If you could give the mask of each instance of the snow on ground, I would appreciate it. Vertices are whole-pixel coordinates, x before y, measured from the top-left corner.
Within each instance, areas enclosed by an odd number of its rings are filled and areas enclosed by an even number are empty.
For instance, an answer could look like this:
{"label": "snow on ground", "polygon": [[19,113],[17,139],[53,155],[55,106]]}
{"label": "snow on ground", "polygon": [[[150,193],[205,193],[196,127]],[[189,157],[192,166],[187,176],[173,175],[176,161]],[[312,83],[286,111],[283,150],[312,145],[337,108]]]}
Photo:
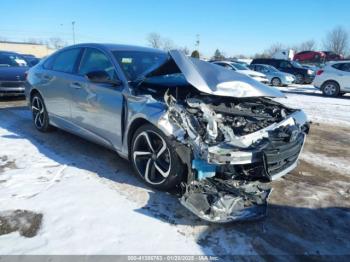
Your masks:
{"label": "snow on ground", "polygon": [[276,100],[289,106],[295,108],[301,108],[305,111],[311,121],[329,124],[343,125],[350,126],[350,95],[346,95],[342,97],[332,98],[324,97],[320,91],[316,89],[311,85],[293,85],[295,86],[281,87],[280,90],[286,93],[287,98],[276,99]]}
{"label": "snow on ground", "polygon": [[[0,211],[19,209],[24,209],[43,214],[43,224],[37,236],[28,239],[15,232],[0,236],[0,254],[201,254],[212,255],[215,249],[220,249],[220,252],[238,254],[256,254],[242,234],[225,236],[225,231],[220,229],[210,235],[210,240],[201,239],[206,236],[207,225],[181,206],[176,197],[163,192],[155,192],[146,188],[134,175],[128,162],[120,158],[113,152],[61,131],[44,134],[35,130],[31,122],[31,114],[25,107],[4,109],[0,114]],[[205,245],[208,241],[215,241],[211,246]],[[226,244],[229,237],[231,244]]]}
{"label": "snow on ground", "polygon": [[[17,168],[6,168],[1,175],[1,179],[6,181],[0,184],[0,210],[19,209],[25,209],[44,214],[44,226],[37,237],[25,239],[19,236],[18,232],[0,236],[0,254],[21,254],[26,253],[45,254],[49,253],[68,254],[73,252],[77,254],[116,253],[135,254],[158,253],[162,254],[171,253],[183,253],[186,249],[198,254],[203,253],[196,242],[178,233],[176,228],[151,217],[136,211],[142,207],[134,202],[129,200],[116,190],[111,189],[108,184],[104,183],[94,173],[73,166],[62,156],[57,156],[48,149],[6,129],[5,120],[1,115],[2,125],[0,129],[1,154],[6,154],[6,162],[14,162]],[[153,248],[156,241],[157,249]]]}
{"label": "snow on ground", "polygon": [[326,156],[322,154],[318,154],[304,151],[304,154],[301,155],[301,159],[306,161],[307,162],[317,166],[320,166],[327,170],[331,172],[333,171],[343,173],[341,174],[346,174],[350,175],[350,169],[348,156],[334,157]]}

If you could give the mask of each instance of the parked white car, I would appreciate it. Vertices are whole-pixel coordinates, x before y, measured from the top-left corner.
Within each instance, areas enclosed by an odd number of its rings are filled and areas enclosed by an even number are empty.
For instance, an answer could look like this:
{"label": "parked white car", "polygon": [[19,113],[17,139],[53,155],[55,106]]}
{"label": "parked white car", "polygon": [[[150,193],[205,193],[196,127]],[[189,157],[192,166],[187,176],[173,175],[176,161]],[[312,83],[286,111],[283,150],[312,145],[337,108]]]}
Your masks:
{"label": "parked white car", "polygon": [[350,60],[345,60],[341,61],[335,61],[327,63],[324,68],[317,71],[316,76],[312,84],[318,89],[322,91],[325,96],[331,96],[335,97],[350,92]]}
{"label": "parked white car", "polygon": [[228,61],[214,61],[212,63],[226,68],[237,72],[248,76],[260,82],[265,84],[269,84],[269,81],[267,77],[262,73],[254,71],[248,68],[248,67],[241,63]]}

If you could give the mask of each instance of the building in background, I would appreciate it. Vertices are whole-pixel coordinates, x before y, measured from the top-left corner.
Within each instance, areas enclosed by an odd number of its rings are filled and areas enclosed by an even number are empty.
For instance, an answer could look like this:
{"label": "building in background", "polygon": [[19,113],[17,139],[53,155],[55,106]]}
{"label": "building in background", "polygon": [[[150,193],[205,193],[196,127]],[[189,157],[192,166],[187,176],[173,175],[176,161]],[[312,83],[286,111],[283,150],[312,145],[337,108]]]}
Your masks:
{"label": "building in background", "polygon": [[39,58],[41,58],[51,54],[52,53],[57,50],[49,48],[48,46],[44,44],[40,44],[23,42],[0,41],[0,51],[11,51],[16,52],[22,54],[31,54]]}

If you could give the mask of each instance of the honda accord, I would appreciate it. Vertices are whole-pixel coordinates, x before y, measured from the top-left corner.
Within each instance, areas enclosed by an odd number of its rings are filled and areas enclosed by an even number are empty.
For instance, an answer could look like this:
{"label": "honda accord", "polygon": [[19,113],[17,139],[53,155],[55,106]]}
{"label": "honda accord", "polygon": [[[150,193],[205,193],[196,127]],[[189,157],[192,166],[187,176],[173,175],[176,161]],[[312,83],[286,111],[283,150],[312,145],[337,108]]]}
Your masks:
{"label": "honda accord", "polygon": [[188,57],[176,50],[167,52],[155,49],[113,44],[80,44],[61,49],[29,70],[26,85],[26,97],[32,112],[34,125],[40,132],[47,132],[55,126],[114,150],[124,158],[129,159],[137,175],[149,186],[162,190],[177,189],[182,204],[203,219],[215,222],[224,222],[261,217],[265,214],[267,199],[270,192],[269,181],[279,178],[295,168],[309,127],[304,111],[287,107],[272,99],[285,96],[273,87],[267,86],[249,77],[210,63]]}

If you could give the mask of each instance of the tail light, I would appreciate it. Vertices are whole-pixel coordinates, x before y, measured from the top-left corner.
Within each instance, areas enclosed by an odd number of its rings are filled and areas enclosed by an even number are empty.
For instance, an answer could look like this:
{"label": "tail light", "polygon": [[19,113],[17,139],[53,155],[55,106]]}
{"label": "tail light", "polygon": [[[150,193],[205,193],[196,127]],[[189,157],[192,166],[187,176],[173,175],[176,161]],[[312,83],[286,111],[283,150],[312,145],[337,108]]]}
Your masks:
{"label": "tail light", "polygon": [[316,74],[316,75],[320,75],[325,71],[323,70],[318,70]]}

